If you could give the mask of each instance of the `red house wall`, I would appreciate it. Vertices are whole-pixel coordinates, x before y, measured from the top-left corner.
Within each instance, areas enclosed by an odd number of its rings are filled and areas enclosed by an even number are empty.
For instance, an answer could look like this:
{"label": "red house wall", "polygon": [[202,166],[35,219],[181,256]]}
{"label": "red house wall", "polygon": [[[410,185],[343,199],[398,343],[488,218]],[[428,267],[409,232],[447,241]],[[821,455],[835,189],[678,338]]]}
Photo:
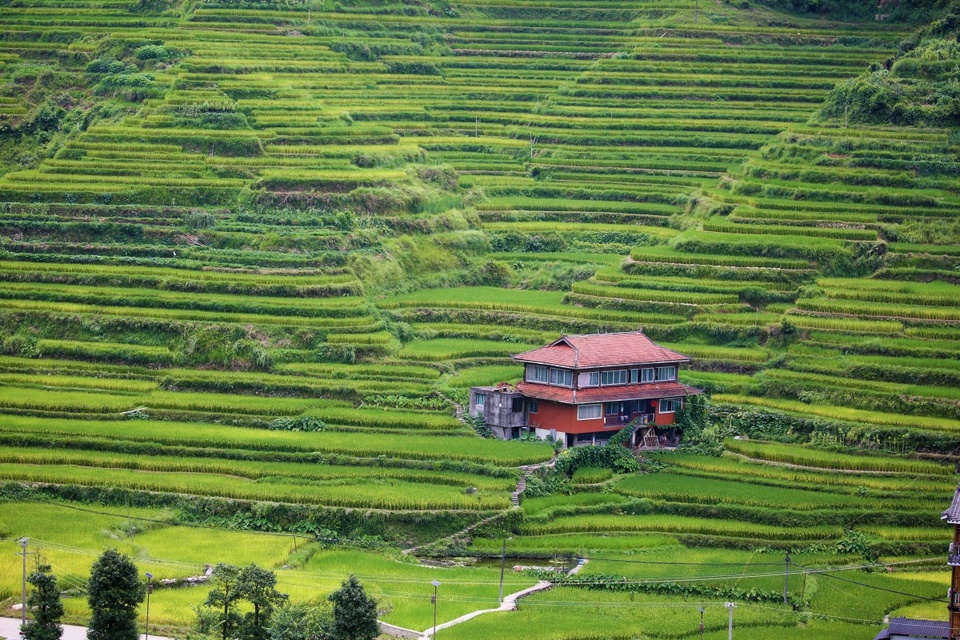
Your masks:
{"label": "red house wall", "polygon": [[[538,412],[529,414],[528,423],[529,427],[538,427],[544,429],[555,429],[559,432],[574,434],[591,433],[605,431],[613,431],[623,427],[620,425],[606,426],[603,418],[584,420],[577,420],[577,407],[545,400],[538,400]],[[655,425],[667,426],[674,423],[674,413],[659,413],[659,400],[645,400],[650,403],[651,411],[655,413],[654,420]]]}
{"label": "red house wall", "polygon": [[545,429],[555,429],[560,432],[567,433],[587,433],[600,431],[604,429],[604,422],[602,418],[587,420],[577,420],[577,406],[562,404],[544,400],[539,400],[538,405],[538,412],[529,414],[529,426]]}
{"label": "red house wall", "polygon": [[674,419],[675,413],[660,413],[659,408],[659,402],[658,400],[655,414],[654,421],[656,425],[670,425],[674,423]]}

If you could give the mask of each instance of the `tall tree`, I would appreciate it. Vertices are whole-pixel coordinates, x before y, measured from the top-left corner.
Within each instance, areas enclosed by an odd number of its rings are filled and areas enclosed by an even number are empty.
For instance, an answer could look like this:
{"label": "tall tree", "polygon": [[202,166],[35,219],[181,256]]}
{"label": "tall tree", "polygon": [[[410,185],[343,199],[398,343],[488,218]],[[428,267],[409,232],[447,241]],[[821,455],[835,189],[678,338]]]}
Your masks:
{"label": "tall tree", "polygon": [[216,612],[210,619],[200,617],[200,631],[204,633],[214,632],[213,625],[219,626],[221,640],[227,640],[234,637],[242,619],[235,611],[235,603],[243,596],[238,588],[238,583],[240,571],[239,567],[221,563],[216,566],[213,573],[213,586],[203,605],[209,607]]}
{"label": "tall tree", "polygon": [[332,636],[337,640],[374,640],[380,633],[377,617],[376,601],[367,595],[364,588],[355,576],[351,575],[348,580],[343,582],[340,589],[330,594],[328,598],[333,604],[333,615]]}
{"label": "tall tree", "polygon": [[275,608],[286,600],[287,596],[276,590],[276,577],[273,572],[259,567],[253,563],[239,571],[237,582],[237,589],[240,598],[250,603],[253,607],[253,611],[246,614],[241,631],[241,636],[248,640],[264,640],[267,636],[266,627]]}
{"label": "tall tree", "polygon": [[144,600],[146,589],[138,574],[137,568],[129,558],[115,550],[106,550],[93,565],[88,588],[88,601],[92,611],[92,615],[87,636],[89,640],[138,640],[139,636],[136,623],[138,605]]}
{"label": "tall tree", "polygon": [[33,619],[26,622],[22,629],[22,635],[25,640],[60,640],[63,630],[60,620],[64,612],[60,590],[57,584],[56,577],[52,574],[50,565],[43,564],[38,566],[37,570],[30,574],[27,580],[33,587],[27,603]]}

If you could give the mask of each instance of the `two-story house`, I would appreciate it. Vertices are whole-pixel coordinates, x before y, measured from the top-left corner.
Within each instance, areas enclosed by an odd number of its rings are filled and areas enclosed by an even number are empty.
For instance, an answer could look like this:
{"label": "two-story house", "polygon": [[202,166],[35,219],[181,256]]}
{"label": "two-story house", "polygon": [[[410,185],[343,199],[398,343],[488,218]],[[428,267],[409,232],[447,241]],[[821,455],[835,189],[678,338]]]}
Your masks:
{"label": "two-story house", "polygon": [[679,367],[690,361],[688,357],[657,345],[641,332],[632,332],[565,336],[549,345],[513,356],[514,360],[524,364],[524,380],[515,386],[475,387],[470,390],[470,415],[481,415],[500,437],[517,437],[524,429],[533,430],[540,439],[551,436],[569,446],[604,443],[616,432],[635,420],[647,426],[636,431],[634,445],[656,448],[669,439],[675,411],[681,407],[685,397],[701,393],[698,389],[680,383],[677,378]]}

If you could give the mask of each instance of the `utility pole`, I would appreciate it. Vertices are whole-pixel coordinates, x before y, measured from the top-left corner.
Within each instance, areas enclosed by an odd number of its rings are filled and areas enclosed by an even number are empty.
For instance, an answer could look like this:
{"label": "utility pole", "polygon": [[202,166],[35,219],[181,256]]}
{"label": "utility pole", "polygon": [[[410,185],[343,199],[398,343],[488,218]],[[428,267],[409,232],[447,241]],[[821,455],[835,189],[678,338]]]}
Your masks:
{"label": "utility pole", "polygon": [[434,580],[430,583],[434,586],[434,593],[432,599],[434,607],[434,612],[433,631],[432,638],[435,640],[437,631],[437,589],[441,584],[438,580]]}
{"label": "utility pole", "polygon": [[504,583],[505,561],[506,539],[504,537],[503,542],[501,556],[501,566],[500,575],[499,590],[498,603],[501,604],[503,603],[503,589]]}
{"label": "utility pole", "polygon": [[22,555],[22,590],[21,613],[21,631],[26,622],[27,598],[26,577],[27,579],[27,561],[29,538],[24,536],[17,541],[22,549],[21,553],[16,555]]}
{"label": "utility pole", "polygon": [[149,640],[149,624],[150,602],[150,598],[152,591],[152,581],[153,575],[148,572],[145,575],[147,579],[146,598],[146,610],[145,631],[144,640]]}
{"label": "utility pole", "polygon": [[735,602],[725,602],[724,606],[728,608],[729,615],[728,616],[728,640],[733,640],[733,611],[735,606]]}
{"label": "utility pole", "polygon": [[704,617],[705,609],[701,605],[698,609],[700,616],[699,630],[699,634],[700,640],[703,640],[704,628]]}
{"label": "utility pole", "polygon": [[788,604],[789,573],[790,565],[791,561],[788,550],[785,557],[785,568],[784,583],[783,602],[784,606]]}

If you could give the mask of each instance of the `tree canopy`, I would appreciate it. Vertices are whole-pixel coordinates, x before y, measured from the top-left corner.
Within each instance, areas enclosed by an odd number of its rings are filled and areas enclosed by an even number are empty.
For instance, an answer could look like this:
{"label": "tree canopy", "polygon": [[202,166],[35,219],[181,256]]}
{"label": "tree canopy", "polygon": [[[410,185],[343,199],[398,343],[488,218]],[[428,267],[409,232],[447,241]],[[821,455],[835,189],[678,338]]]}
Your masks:
{"label": "tree canopy", "polygon": [[136,623],[138,605],[144,600],[146,588],[138,573],[137,568],[129,557],[113,549],[104,551],[93,565],[88,585],[88,601],[92,611],[92,615],[87,636],[89,640],[138,640],[139,636]]}

